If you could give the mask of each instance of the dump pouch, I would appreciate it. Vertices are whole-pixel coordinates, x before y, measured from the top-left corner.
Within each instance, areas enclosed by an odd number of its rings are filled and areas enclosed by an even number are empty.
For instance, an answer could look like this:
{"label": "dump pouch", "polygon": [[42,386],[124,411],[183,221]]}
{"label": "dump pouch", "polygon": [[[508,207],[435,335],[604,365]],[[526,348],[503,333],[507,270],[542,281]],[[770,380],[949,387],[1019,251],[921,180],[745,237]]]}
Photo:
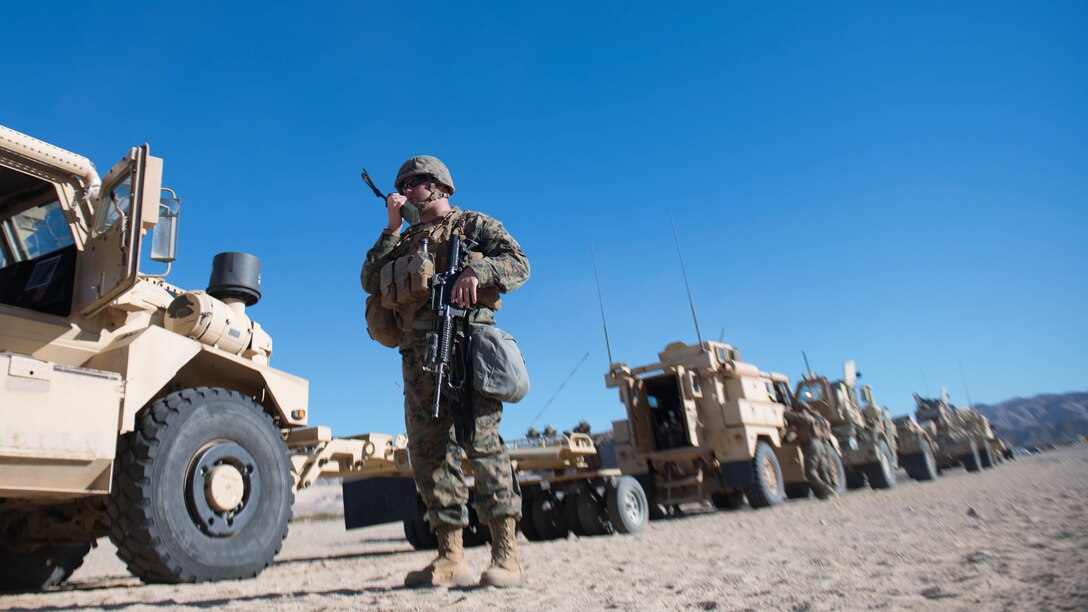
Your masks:
{"label": "dump pouch", "polygon": [[394,348],[399,345],[401,332],[397,324],[393,311],[381,305],[382,299],[375,295],[371,295],[366,298],[365,309],[365,315],[368,335],[374,340],[387,347]]}
{"label": "dump pouch", "polygon": [[524,358],[514,339],[509,333],[490,325],[473,325],[471,329],[471,352],[473,385],[476,392],[486,397],[505,403],[515,403],[523,399],[530,389],[530,383]]}

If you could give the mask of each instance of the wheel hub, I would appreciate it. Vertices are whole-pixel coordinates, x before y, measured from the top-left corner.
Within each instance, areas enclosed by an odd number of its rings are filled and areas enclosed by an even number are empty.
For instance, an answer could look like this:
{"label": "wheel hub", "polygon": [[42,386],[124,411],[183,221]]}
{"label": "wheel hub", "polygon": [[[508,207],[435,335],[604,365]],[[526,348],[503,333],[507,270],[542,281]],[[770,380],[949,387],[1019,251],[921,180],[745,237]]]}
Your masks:
{"label": "wheel hub", "polygon": [[762,466],[764,476],[764,480],[769,490],[774,491],[778,489],[778,480],[777,473],[772,462],[768,459],[764,459]]}
{"label": "wheel hub", "polygon": [[241,531],[257,513],[258,501],[260,497],[260,474],[255,460],[245,448],[232,441],[216,441],[200,451],[192,463],[186,478],[186,500],[191,517],[200,529],[209,535],[219,537],[229,537]]}
{"label": "wheel hub", "polygon": [[245,485],[243,477],[238,468],[231,464],[221,464],[210,469],[205,480],[205,495],[210,507],[215,511],[221,513],[235,508],[242,502],[245,491]]}
{"label": "wheel hub", "polygon": [[628,490],[623,499],[623,509],[632,524],[636,523],[643,514],[642,502],[634,490]]}

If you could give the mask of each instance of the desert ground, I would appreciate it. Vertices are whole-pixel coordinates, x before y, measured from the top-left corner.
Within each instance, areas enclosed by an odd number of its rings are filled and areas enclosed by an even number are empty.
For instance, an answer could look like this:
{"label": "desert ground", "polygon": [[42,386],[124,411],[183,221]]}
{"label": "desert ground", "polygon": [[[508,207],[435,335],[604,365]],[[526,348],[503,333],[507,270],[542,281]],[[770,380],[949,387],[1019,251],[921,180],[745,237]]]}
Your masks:
{"label": "desert ground", "polygon": [[[436,609],[519,608],[541,609],[604,608],[637,609],[687,608],[732,610],[763,609],[812,610],[872,608],[942,610],[1088,610],[1088,448],[1071,448],[1025,457],[974,475],[955,468],[930,484],[904,480],[891,491],[858,490],[832,501],[798,500],[770,510],[721,512],[695,506],[684,516],[651,523],[642,534],[522,544],[529,578],[524,587],[504,590],[490,588],[406,590],[400,586],[404,573],[427,563],[434,553],[413,551],[403,538],[400,524],[348,531],[337,516],[336,486],[316,487],[300,496],[289,535],[276,563],[254,580],[192,585],[144,585],[129,575],[105,538],[67,584],[43,593],[0,596],[0,610],[44,610],[74,607],[113,610],[224,608],[242,610],[296,610],[378,608]],[[470,549],[469,563],[481,571],[489,560],[486,548]]]}

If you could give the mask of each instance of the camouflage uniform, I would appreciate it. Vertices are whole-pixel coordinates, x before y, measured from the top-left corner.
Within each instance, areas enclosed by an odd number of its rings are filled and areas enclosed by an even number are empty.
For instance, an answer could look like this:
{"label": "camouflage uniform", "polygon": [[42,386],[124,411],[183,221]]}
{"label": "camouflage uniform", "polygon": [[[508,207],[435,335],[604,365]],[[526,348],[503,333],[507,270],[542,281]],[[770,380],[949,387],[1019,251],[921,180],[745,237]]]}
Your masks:
{"label": "camouflage uniform", "polygon": [[[427,354],[429,328],[435,317],[424,303],[408,329],[402,330],[400,343],[405,397],[405,418],[415,481],[428,509],[428,520],[433,530],[439,525],[468,526],[468,491],[462,469],[461,447],[457,444],[450,412],[451,401],[456,401],[455,392],[444,388],[439,419],[432,416],[435,375],[422,370]],[[380,293],[380,271],[386,263],[414,251],[413,237],[433,229],[439,224],[448,224],[461,236],[479,243],[472,251],[483,256],[471,256],[466,263],[479,277],[478,295],[483,289],[506,293],[519,288],[529,277],[529,263],[519,245],[498,221],[483,214],[453,209],[442,218],[410,227],[401,235],[383,234],[367,254],[362,273],[363,289],[372,294]],[[498,433],[503,404],[476,394],[473,398],[475,432],[464,450],[475,474],[475,501],[480,521],[491,523],[492,519],[521,516],[521,497],[505,444]],[[494,325],[494,310],[478,303],[468,316],[473,325]],[[437,255],[447,253],[448,242],[430,244],[429,251]]]}
{"label": "camouflage uniform", "polygon": [[809,486],[818,498],[824,499],[837,493],[837,483],[839,475],[835,464],[829,454],[834,452],[829,442],[832,433],[826,418],[803,406],[799,406],[785,413],[785,418],[791,429],[795,431],[802,448],[806,476]]}

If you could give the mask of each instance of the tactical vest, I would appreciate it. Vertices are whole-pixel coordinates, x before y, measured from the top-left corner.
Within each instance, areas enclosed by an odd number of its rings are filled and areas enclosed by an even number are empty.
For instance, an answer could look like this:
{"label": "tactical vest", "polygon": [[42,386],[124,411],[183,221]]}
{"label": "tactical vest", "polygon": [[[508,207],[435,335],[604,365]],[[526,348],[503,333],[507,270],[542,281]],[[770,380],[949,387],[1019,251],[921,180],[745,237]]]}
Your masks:
{"label": "tactical vest", "polygon": [[[467,212],[455,208],[440,219],[433,222],[409,227],[403,234],[391,252],[392,259],[383,266],[380,272],[381,306],[393,311],[397,325],[403,331],[411,330],[417,318],[424,317],[429,299],[431,282],[436,272],[441,272],[447,269],[450,236],[456,235],[464,242]],[[494,287],[477,287],[477,305],[495,310],[500,309],[501,303],[498,289]],[[470,252],[466,261],[471,262],[483,259],[483,254],[476,252]],[[423,250],[423,240],[427,240],[427,250]]]}

